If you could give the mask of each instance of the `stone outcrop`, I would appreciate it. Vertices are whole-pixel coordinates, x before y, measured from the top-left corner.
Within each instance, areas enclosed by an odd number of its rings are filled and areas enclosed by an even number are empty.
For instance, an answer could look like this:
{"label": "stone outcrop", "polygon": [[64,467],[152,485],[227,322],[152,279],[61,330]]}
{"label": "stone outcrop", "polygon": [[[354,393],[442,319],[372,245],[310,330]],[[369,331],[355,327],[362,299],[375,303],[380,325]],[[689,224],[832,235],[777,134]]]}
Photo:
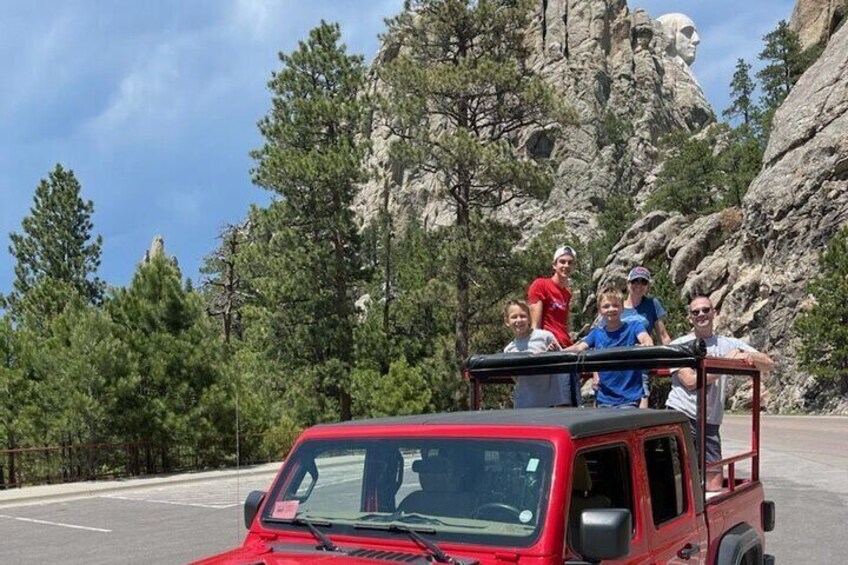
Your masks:
{"label": "stone outcrop", "polygon": [[841,25],[848,14],[848,0],[798,0],[794,8],[790,22],[790,28],[798,34],[801,44],[804,49],[820,43],[825,43]]}
{"label": "stone outcrop", "polygon": [[[741,210],[730,210],[688,222],[660,213],[647,217],[629,231],[616,248],[604,271],[598,274],[599,281],[623,276],[626,268],[657,256],[657,239],[666,242],[664,250],[673,278],[689,293],[708,293],[720,308],[719,330],[744,338],[773,357],[778,364],[767,390],[770,410],[819,410],[848,414],[848,396],[839,388],[814,381],[797,366],[795,353],[796,341],[792,329],[794,320],[809,300],[805,285],[817,273],[817,257],[837,231],[848,224],[848,25],[835,32],[819,60],[804,74],[776,113],[762,171],[749,188]],[[733,402],[744,405],[742,393]]]}
{"label": "stone outcrop", "polygon": [[[557,181],[547,201],[515,200],[498,212],[499,216],[531,236],[553,220],[564,219],[576,235],[587,238],[596,235],[596,217],[610,193],[638,195],[659,157],[658,139],[673,130],[697,131],[715,117],[689,67],[669,54],[669,41],[661,25],[642,10],[629,11],[626,0],[539,0],[528,37],[534,47],[531,64],[579,114],[579,125],[568,128],[555,142],[544,130],[529,129],[519,133],[519,142],[528,155],[551,157],[557,168]],[[381,208],[385,187],[391,188],[391,207],[400,221],[411,215],[420,217],[426,226],[451,224],[455,218],[433,177],[405,169],[388,158],[390,136],[375,118],[371,131],[374,153],[371,166],[385,175],[361,188],[354,206],[363,222],[374,217]],[[386,41],[373,64],[377,67],[396,56],[402,46]],[[383,87],[375,80],[373,88],[378,91]]]}
{"label": "stone outcrop", "polygon": [[145,265],[150,263],[156,257],[163,256],[175,266],[178,266],[178,262],[176,257],[165,254],[165,245],[164,238],[160,235],[155,235],[148,250],[146,250],[140,264]]}
{"label": "stone outcrop", "polygon": [[[664,258],[672,278],[684,294],[707,293],[720,308],[719,330],[742,338],[772,356],[778,362],[765,396],[772,411],[817,410],[848,414],[848,397],[844,391],[811,379],[796,364],[793,322],[810,301],[805,285],[817,272],[817,256],[836,232],[848,222],[848,25],[840,27],[848,0],[798,0],[791,22],[805,47],[828,41],[821,58],[804,74],[776,114],[762,171],[753,182],[741,207],[695,219],[659,211],[646,215],[629,228],[594,278],[598,285],[623,280],[631,266]],[[564,219],[576,235],[587,239],[596,235],[595,219],[605,197],[612,192],[634,195],[636,203],[643,203],[661,167],[656,141],[675,128],[696,132],[715,118],[688,66],[675,59],[663,27],[640,9],[630,13],[624,0],[540,0],[530,36],[534,46],[532,65],[577,110],[581,122],[555,141],[540,130],[523,131],[520,140],[528,154],[550,157],[558,168],[558,180],[547,202],[515,201],[499,213],[530,236],[555,219]],[[453,216],[434,178],[407,170],[388,159],[389,136],[375,120],[371,135],[375,150],[373,167],[385,172],[384,178],[363,187],[355,206],[363,221],[375,215],[382,205],[384,188],[391,189],[393,210],[402,218],[407,213],[422,217],[426,226],[452,224]],[[385,44],[374,64],[379,65],[395,56],[400,46]],[[733,405],[745,405],[745,389],[734,396]]]}

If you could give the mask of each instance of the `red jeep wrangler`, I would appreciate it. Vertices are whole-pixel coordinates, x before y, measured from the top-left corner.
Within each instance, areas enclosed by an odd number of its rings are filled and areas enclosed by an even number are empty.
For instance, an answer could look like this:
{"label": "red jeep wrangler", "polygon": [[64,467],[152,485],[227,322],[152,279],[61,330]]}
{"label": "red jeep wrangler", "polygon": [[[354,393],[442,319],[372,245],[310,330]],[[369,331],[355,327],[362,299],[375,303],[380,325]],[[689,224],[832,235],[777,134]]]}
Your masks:
{"label": "red jeep wrangler", "polygon": [[[699,469],[706,465],[695,453],[686,417],[674,411],[561,408],[477,411],[400,417],[315,426],[302,434],[267,494],[257,491],[249,494],[243,511],[249,531],[241,547],[197,563],[207,564],[389,563],[522,564],[552,565],[598,563],[656,564],[689,563],[729,565],[773,564],[774,559],[764,553],[764,533],[774,527],[774,504],[764,500],[758,473],[759,396],[754,394],[752,450],[713,465],[727,468],[725,490],[707,498]],[[702,392],[706,374],[716,371],[753,376],[755,394],[759,389],[759,373],[742,362],[705,358],[700,347],[663,346],[576,353],[475,356],[465,363],[477,403],[482,384],[508,381],[512,376],[624,368],[696,367]]]}

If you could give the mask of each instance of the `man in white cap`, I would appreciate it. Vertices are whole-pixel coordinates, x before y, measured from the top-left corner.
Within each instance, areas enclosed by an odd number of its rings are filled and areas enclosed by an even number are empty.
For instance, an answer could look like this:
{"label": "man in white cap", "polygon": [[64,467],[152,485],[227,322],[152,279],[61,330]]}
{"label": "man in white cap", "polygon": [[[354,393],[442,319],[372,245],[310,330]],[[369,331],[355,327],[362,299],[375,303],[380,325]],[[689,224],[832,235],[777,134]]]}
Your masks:
{"label": "man in white cap", "polygon": [[572,345],[568,324],[572,294],[570,287],[570,277],[575,265],[576,253],[571,246],[563,246],[556,249],[553,256],[553,275],[549,277],[540,277],[532,282],[527,292],[531,313],[531,324],[533,328],[546,330],[553,333],[562,349]]}
{"label": "man in white cap", "polygon": [[[532,329],[546,330],[553,334],[562,350],[573,344],[568,327],[572,294],[570,286],[570,278],[576,262],[576,251],[570,246],[565,245],[556,249],[553,256],[553,275],[549,277],[540,277],[533,281],[528,290],[528,303],[530,307]],[[580,406],[582,402],[580,391],[580,381],[577,373],[555,375],[559,389],[556,401],[558,405]],[[555,343],[548,349],[555,349]]]}

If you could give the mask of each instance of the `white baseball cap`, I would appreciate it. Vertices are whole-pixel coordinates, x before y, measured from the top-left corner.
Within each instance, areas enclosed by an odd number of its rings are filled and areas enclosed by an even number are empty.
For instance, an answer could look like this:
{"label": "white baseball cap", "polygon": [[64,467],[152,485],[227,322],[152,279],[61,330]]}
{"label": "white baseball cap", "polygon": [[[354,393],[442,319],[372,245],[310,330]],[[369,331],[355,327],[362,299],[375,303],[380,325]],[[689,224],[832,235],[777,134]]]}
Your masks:
{"label": "white baseball cap", "polygon": [[576,252],[571,246],[567,246],[562,246],[556,249],[553,258],[553,262],[556,262],[559,257],[563,255],[569,255],[576,260]]}

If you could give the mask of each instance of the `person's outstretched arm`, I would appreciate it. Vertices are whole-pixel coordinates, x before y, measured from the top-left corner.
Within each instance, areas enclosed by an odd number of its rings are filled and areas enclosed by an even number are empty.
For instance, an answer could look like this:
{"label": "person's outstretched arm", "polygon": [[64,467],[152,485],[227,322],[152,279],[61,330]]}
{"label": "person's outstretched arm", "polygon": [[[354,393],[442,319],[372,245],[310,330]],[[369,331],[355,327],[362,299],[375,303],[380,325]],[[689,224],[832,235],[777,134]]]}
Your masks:
{"label": "person's outstretched arm", "polygon": [[668,345],[672,340],[663,321],[659,318],[655,323],[655,330],[656,334],[659,339],[660,343],[664,345]]}
{"label": "person's outstretched arm", "polygon": [[540,300],[530,304],[531,327],[535,329],[541,329],[543,309],[543,302]]}

